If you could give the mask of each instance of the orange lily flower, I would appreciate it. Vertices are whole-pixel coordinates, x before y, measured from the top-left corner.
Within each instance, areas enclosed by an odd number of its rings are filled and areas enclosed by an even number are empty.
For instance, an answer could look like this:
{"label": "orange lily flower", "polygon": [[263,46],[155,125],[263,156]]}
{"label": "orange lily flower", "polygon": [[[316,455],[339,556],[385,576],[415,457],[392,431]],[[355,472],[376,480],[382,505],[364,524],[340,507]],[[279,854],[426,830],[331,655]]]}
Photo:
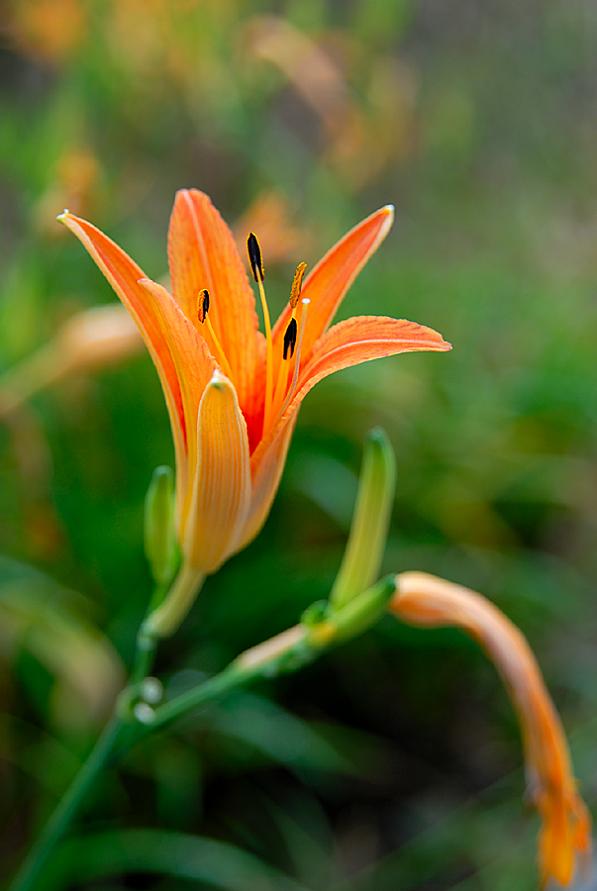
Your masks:
{"label": "orange lily flower", "polygon": [[329,327],[333,317],[354,278],[385,237],[393,221],[393,207],[384,207],[366,218],[330,250],[301,285],[306,263],[297,266],[289,303],[272,329],[264,288],[264,273],[259,244],[252,233],[248,241],[250,262],[260,295],[265,335],[259,331],[255,297],[230,230],[206,195],[194,189],[177,192],[169,228],[168,253],[172,292],[147,278],[136,262],[94,226],[66,211],[58,218],[78,237],[138,324],[159,375],[167,403],[175,446],[178,533],[183,555],[178,613],[154,614],[153,632],[170,633],[186,610],[202,577],[217,570],[223,562],[250,542],[263,525],[278,486],[299,407],[312,386],[331,373],[365,361],[402,352],[426,350],[443,351],[451,348],[435,330],[404,320],[370,316],[352,318]]}
{"label": "orange lily flower", "polygon": [[542,825],[539,841],[539,867],[542,888],[552,879],[566,888],[573,882],[578,854],[588,863],[591,844],[589,814],[577,791],[564,731],[533,654],[524,636],[497,607],[480,595],[466,588],[421,572],[405,572],[397,576],[396,591],[390,608],[397,617],[411,624],[426,627],[456,626],[465,630],[480,643],[494,663],[507,687],[521,723],[530,795],[541,817]]}

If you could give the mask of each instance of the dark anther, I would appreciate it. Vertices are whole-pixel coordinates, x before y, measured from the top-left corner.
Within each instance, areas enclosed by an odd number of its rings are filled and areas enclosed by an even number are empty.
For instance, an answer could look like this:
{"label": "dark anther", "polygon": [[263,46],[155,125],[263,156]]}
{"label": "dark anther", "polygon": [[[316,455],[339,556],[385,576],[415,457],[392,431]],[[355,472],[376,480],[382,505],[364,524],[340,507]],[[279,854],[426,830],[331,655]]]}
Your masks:
{"label": "dark anther", "polygon": [[292,358],[295,348],[297,337],[297,323],[295,318],[291,318],[284,335],[283,348],[283,359]]}
{"label": "dark anther", "polygon": [[198,304],[198,316],[200,323],[204,323],[208,313],[210,304],[210,297],[208,289],[204,289],[199,293]]}
{"label": "dark anther", "polygon": [[293,309],[297,306],[301,293],[303,279],[307,266],[306,262],[302,261],[297,265],[292,284],[289,303],[290,307]]}
{"label": "dark anther", "polygon": [[247,242],[248,253],[253,275],[256,282],[264,282],[264,270],[260,246],[256,236],[251,232],[248,237]]}

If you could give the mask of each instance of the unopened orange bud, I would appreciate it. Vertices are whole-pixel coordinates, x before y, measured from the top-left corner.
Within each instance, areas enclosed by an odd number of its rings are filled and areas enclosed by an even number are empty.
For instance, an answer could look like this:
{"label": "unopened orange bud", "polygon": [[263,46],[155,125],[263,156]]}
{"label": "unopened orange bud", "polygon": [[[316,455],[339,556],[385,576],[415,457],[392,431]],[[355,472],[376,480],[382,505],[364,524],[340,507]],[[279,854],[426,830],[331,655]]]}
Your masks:
{"label": "unopened orange bud", "polygon": [[422,572],[404,572],[396,577],[396,592],[390,604],[391,613],[407,623],[427,628],[454,626],[462,629],[479,643],[493,662],[505,683],[520,722],[525,750],[527,775],[532,799],[541,817],[542,823],[539,839],[539,868],[542,888],[555,881],[560,886],[569,887],[578,871],[579,864],[589,866],[591,842],[589,814],[577,790],[566,739],[560,720],[547,690],[540,670],[528,643],[517,627],[494,605],[481,595],[464,587]]}
{"label": "unopened orange bud", "polygon": [[142,343],[137,327],[125,309],[117,303],[84,310],[72,316],[60,329],[55,339],[60,355],[70,370],[88,370],[117,363],[141,351]]}

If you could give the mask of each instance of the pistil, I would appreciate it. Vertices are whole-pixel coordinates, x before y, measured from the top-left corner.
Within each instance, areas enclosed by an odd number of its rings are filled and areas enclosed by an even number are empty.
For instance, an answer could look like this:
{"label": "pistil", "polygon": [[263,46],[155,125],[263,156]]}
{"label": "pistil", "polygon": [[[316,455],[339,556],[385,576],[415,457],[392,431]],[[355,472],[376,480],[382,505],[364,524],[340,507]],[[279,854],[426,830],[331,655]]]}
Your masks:
{"label": "pistil", "polygon": [[302,345],[310,301],[308,298],[301,299],[300,316],[298,323],[298,327],[297,344],[294,357],[294,367],[292,380],[285,399],[279,413],[279,417],[283,415],[296,391],[300,366]]}

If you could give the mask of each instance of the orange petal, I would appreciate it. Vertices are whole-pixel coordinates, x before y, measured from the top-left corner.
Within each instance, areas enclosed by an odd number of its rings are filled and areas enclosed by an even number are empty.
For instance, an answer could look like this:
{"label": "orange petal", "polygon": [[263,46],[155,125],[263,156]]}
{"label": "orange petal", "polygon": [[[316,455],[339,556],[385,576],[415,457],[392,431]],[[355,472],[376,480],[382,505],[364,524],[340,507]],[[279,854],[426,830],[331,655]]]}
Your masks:
{"label": "orange petal", "polygon": [[[196,431],[199,406],[202,395],[216,368],[216,363],[202,336],[183,313],[165,288],[152,280],[144,278],[138,283],[151,297],[153,307],[164,337],[167,342],[180,385],[181,400],[185,427],[189,431]],[[193,478],[197,459],[197,445],[196,438],[191,432],[188,437],[186,466],[178,469],[176,482],[177,492],[177,503],[180,519],[188,483]]]}
{"label": "orange petal", "polygon": [[397,591],[390,608],[397,617],[412,624],[427,627],[456,626],[465,630],[480,643],[494,663],[508,689],[520,721],[531,793],[542,820],[539,844],[539,863],[542,885],[553,880],[566,887],[572,882],[579,854],[586,858],[590,848],[590,819],[572,776],[569,752],[561,723],[547,691],[539,668],[524,636],[495,606],[479,594],[460,586],[421,572],[405,572],[397,576]]}
{"label": "orange petal", "polygon": [[417,351],[447,351],[452,347],[434,330],[413,322],[378,316],[351,317],[335,325],[319,339],[312,351],[312,357],[300,374],[297,390],[278,422],[272,426],[272,433],[263,440],[253,454],[252,463],[254,471],[272,441],[276,439],[285,425],[296,413],[307,393],[321,380],[337,371],[367,361],[404,352]]}
{"label": "orange petal", "polygon": [[271,432],[258,446],[251,458],[251,467],[253,479],[253,496],[251,509],[243,539],[246,544],[257,534],[264,522],[276,491],[282,473],[290,438],[301,402],[316,383],[336,371],[366,361],[402,352],[421,350],[444,351],[452,348],[437,332],[415,323],[383,317],[353,317],[336,325],[320,338],[312,353],[312,358],[300,376],[296,393],[283,414],[273,426]]}
{"label": "orange petal", "polygon": [[168,255],[174,296],[188,318],[195,322],[197,298],[200,289],[207,288],[210,293],[210,319],[230,365],[240,404],[244,407],[249,398],[253,380],[263,355],[254,295],[230,230],[207,196],[200,191],[183,189],[177,193],[171,218],[168,239]]}
{"label": "orange petal", "polygon": [[197,428],[197,464],[182,531],[182,550],[187,562],[204,573],[213,573],[236,547],[249,507],[251,488],[248,439],[245,420],[239,407],[236,391],[232,383],[217,370],[204,392],[199,408]]}
{"label": "orange petal", "polygon": [[334,326],[318,340],[313,349],[311,359],[301,375],[301,389],[311,389],[314,384],[331,373],[370,360],[403,352],[422,351],[448,351],[452,347],[439,333],[432,329],[417,323],[380,316],[357,316],[341,322]]}
{"label": "orange petal", "polygon": [[241,536],[235,551],[240,551],[250,543],[260,531],[266,520],[279,485],[283,470],[289,445],[297,415],[295,413],[293,418],[283,427],[276,438],[270,442],[269,446],[253,469],[252,492],[250,505]]}
{"label": "orange petal", "polygon": [[[131,314],[141,332],[160,378],[170,419],[175,449],[176,463],[180,473],[184,474],[186,458],[186,430],[179,379],[161,321],[161,315],[153,300],[138,282],[145,275],[138,265],[115,243],[92,224],[65,211],[59,218],[81,242],[107,279],[122,302]],[[170,297],[172,308],[174,303]]]}
{"label": "orange petal", "polygon": [[[362,268],[386,236],[393,222],[394,208],[390,204],[373,213],[347,233],[322,259],[306,278],[302,290],[302,297],[310,299],[309,316],[303,340],[303,357],[308,360],[312,348],[331,322],[348,289]],[[276,356],[281,357],[284,333],[290,320],[291,311],[288,305],[281,314],[274,328],[274,350]]]}

